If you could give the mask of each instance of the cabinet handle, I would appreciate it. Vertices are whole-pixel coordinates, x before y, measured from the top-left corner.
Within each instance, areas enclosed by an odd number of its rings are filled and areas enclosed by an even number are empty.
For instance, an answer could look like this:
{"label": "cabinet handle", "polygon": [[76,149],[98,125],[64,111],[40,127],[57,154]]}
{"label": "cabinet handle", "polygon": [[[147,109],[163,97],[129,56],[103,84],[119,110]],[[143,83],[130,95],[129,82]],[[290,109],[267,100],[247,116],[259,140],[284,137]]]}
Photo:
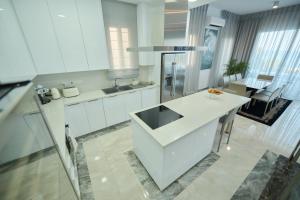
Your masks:
{"label": "cabinet handle", "polygon": [[79,105],[81,103],[76,103],[72,104],[66,105],[69,106]]}
{"label": "cabinet handle", "polygon": [[131,93],[136,93],[138,91],[130,91],[132,92],[128,92]]}
{"label": "cabinet handle", "polygon": [[37,111],[35,112],[28,113],[28,115],[34,115],[39,113],[41,113]]}
{"label": "cabinet handle", "polygon": [[92,99],[94,100],[90,100],[87,102],[92,102],[100,100],[98,99]]}
{"label": "cabinet handle", "polygon": [[111,95],[113,96],[109,96],[106,98],[110,98],[118,96],[119,95]]}

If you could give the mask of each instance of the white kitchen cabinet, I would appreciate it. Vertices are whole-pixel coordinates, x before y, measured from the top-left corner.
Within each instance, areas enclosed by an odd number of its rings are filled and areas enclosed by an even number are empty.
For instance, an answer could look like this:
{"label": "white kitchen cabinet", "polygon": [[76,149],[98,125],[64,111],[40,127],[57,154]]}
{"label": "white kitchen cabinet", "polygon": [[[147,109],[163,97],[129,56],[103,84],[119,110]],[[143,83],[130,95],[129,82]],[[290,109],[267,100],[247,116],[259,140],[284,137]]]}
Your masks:
{"label": "white kitchen cabinet", "polygon": [[126,110],[124,100],[125,95],[112,95],[114,96],[107,97],[103,99],[103,102],[107,126],[109,126],[120,123],[124,121],[126,121]]}
{"label": "white kitchen cabinet", "polygon": [[73,104],[65,106],[65,116],[66,124],[69,124],[71,134],[75,137],[77,137],[86,134],[90,132],[90,129],[88,119],[85,110],[84,105],[80,103],[76,103],[78,104]]}
{"label": "white kitchen cabinet", "polygon": [[38,145],[40,150],[45,149],[54,145],[47,128],[45,123],[40,113],[32,113],[24,115],[24,119],[27,125],[28,125],[36,139],[36,145]]}
{"label": "white kitchen cabinet", "polygon": [[55,31],[56,32],[59,44],[67,71],[71,72],[74,71],[84,71],[88,70],[88,66],[85,49],[81,28],[78,16],[77,8],[75,0],[47,0],[53,22]]}
{"label": "white kitchen cabinet", "polygon": [[92,100],[83,103],[87,116],[89,124],[90,130],[90,132],[96,131],[102,129],[106,127],[106,121],[103,106],[103,100],[101,99],[94,99],[96,100]]}
{"label": "white kitchen cabinet", "polygon": [[129,113],[140,109],[142,108],[142,104],[141,93],[140,91],[134,91],[127,93],[125,96],[125,100],[126,116],[126,120],[129,120],[130,118]]}
{"label": "white kitchen cabinet", "polygon": [[16,11],[18,17],[26,39],[31,53],[36,66],[37,74],[61,73],[66,71],[64,64],[55,33],[46,0],[13,0]]}
{"label": "white kitchen cabinet", "polygon": [[108,69],[109,65],[107,47],[106,41],[105,30],[103,19],[102,6],[101,1],[97,0],[77,0],[79,18],[82,30],[83,38],[86,50],[87,58],[89,66],[89,69],[93,70],[104,69]]}
{"label": "white kitchen cabinet", "polygon": [[150,88],[142,90],[142,106],[143,108],[150,107],[154,106],[155,105],[159,104],[159,96],[158,92],[159,92],[157,87],[152,87],[154,88]]}
{"label": "white kitchen cabinet", "polygon": [[12,78],[21,78],[27,76],[33,76],[36,74],[34,64],[33,62],[25,41],[14,10],[10,0],[0,0],[0,7],[1,8],[0,15],[0,74],[0,80],[6,80]]}

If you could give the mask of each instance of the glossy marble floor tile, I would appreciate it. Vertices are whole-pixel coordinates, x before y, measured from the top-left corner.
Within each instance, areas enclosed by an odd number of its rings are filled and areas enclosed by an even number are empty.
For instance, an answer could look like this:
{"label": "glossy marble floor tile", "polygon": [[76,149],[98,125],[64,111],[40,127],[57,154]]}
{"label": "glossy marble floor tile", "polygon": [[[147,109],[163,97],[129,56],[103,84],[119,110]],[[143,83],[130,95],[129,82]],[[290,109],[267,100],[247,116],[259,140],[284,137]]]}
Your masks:
{"label": "glossy marble floor tile", "polygon": [[212,152],[202,160],[199,162],[184,174],[162,191],[158,187],[147,171],[137,157],[133,151],[128,151],[130,152],[126,152],[127,157],[129,162],[137,177],[143,187],[145,196],[151,199],[171,200],[175,198],[179,194],[199,176],[219,159],[218,155]]}
{"label": "glossy marble floor tile", "polygon": [[[300,102],[293,102],[275,123],[270,127],[237,115],[233,127],[232,134],[229,145],[225,145],[226,137],[224,137],[219,153],[220,158],[181,192],[175,199],[178,200],[203,200],[227,200],[231,198],[257,163],[267,150],[288,156],[300,137]],[[140,183],[130,165],[124,153],[132,150],[131,131],[131,127],[126,125],[120,128],[116,128],[106,134],[99,133],[98,136],[92,137],[83,143],[85,153],[95,199],[149,199],[149,197]]]}
{"label": "glossy marble floor tile", "polygon": [[58,154],[54,148],[46,153],[43,152],[38,155],[28,156],[27,161],[21,160],[21,164],[17,161],[11,162],[9,168],[1,169],[0,178],[0,200],[12,200],[16,199],[33,200],[47,199],[51,200],[66,199],[75,200],[74,192],[70,184],[60,160]]}

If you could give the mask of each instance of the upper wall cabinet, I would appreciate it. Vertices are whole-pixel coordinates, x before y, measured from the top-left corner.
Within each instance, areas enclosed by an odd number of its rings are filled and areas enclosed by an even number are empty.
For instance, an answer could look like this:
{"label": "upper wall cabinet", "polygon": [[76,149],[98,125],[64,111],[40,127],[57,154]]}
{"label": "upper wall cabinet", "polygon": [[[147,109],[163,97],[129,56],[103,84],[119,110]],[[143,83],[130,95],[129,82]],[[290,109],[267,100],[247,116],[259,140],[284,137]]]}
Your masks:
{"label": "upper wall cabinet", "polygon": [[25,41],[12,5],[10,0],[0,0],[0,6],[1,10],[0,11],[0,80],[8,80],[11,78],[21,78],[27,76],[35,75],[35,70],[33,62]]}
{"label": "upper wall cabinet", "polygon": [[71,72],[74,71],[84,71],[88,70],[88,64],[86,56],[85,47],[83,39],[82,31],[78,17],[77,8],[75,0],[47,0],[52,17],[59,44],[67,71]]}
{"label": "upper wall cabinet", "polygon": [[105,32],[103,18],[101,0],[76,0],[78,7],[79,18],[82,29],[83,38],[86,50],[87,58],[88,59],[89,69],[105,69],[109,68],[108,54],[107,49]]}
{"label": "upper wall cabinet", "polygon": [[66,71],[60,50],[59,49],[56,36],[53,27],[50,15],[48,11],[47,2],[43,0],[13,0],[19,20],[29,47],[33,58],[36,65],[37,73],[40,74],[58,73]]}

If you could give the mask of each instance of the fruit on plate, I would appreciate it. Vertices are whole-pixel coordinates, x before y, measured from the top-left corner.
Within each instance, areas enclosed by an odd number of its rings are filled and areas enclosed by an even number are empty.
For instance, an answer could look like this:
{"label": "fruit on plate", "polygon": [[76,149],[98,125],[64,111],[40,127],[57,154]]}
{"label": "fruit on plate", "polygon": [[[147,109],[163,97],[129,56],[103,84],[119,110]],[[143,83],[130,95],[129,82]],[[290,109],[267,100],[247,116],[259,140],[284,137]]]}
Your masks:
{"label": "fruit on plate", "polygon": [[223,94],[223,91],[217,89],[211,88],[209,90],[208,88],[208,93],[213,94],[214,94],[218,95]]}

